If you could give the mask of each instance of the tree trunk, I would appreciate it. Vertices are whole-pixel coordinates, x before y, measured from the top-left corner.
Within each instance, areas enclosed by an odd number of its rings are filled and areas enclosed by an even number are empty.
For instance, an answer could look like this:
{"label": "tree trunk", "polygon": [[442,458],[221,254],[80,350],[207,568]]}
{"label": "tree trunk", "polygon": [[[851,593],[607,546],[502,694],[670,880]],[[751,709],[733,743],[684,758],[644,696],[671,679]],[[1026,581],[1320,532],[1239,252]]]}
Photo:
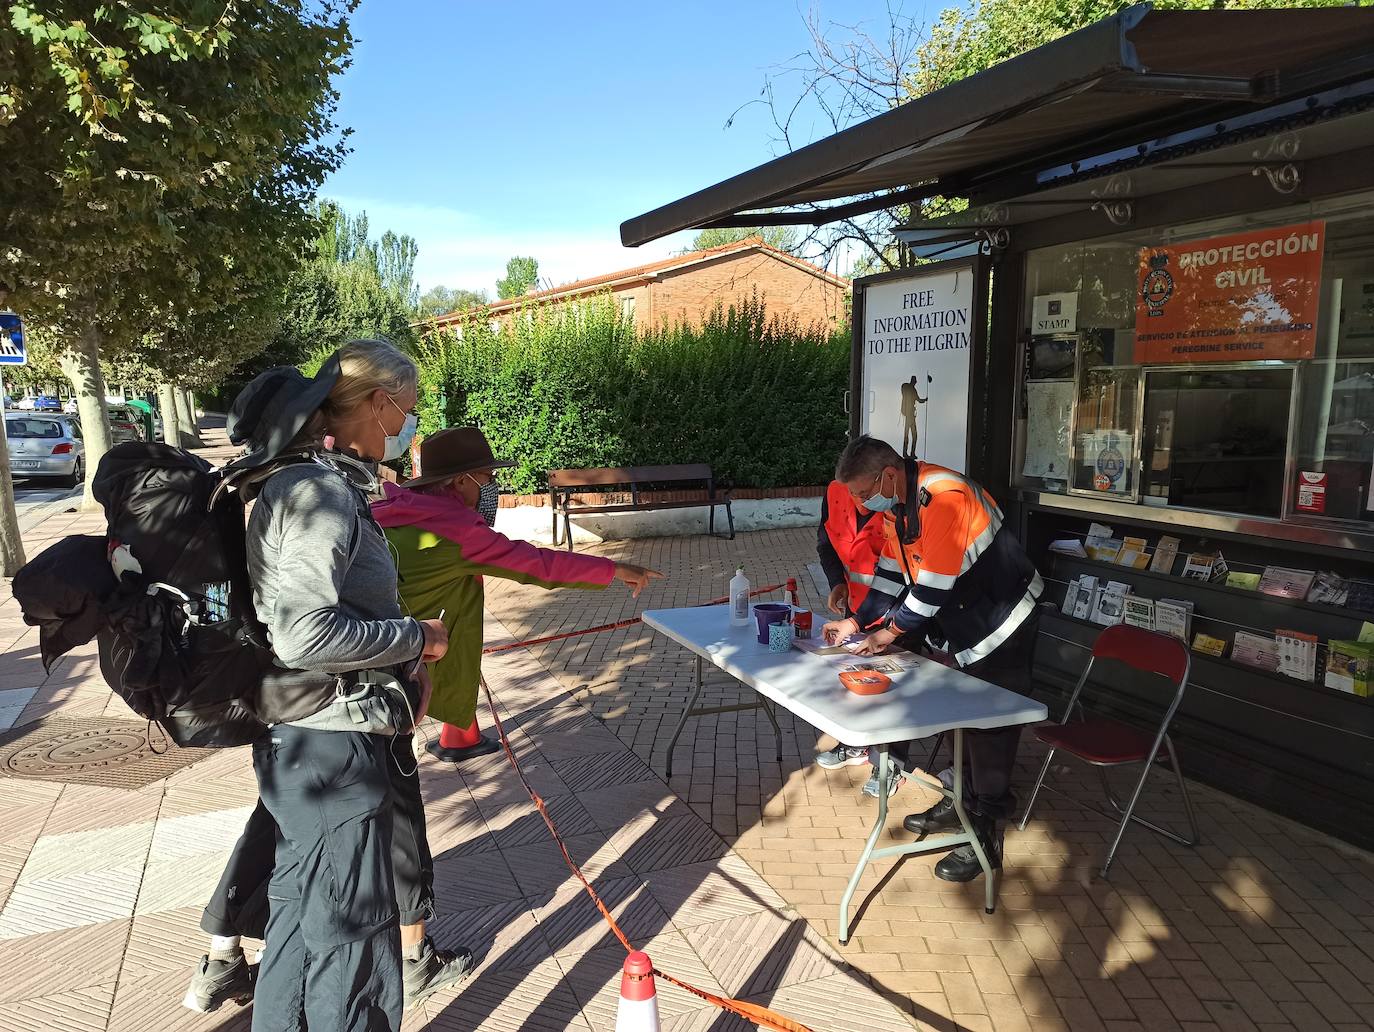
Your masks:
{"label": "tree trunk", "polygon": [[162,442],[172,447],[180,447],[180,423],[175,402],[176,389],[172,384],[164,382],[158,384],[157,390],[159,407],[162,421]]}
{"label": "tree trunk", "polygon": [[112,435],[106,401],[106,387],[99,361],[99,349],[102,336],[99,328],[92,324],[75,340],[69,341],[59,354],[59,364],[72,385],[78,399],[78,412],[85,449],[84,458],[86,475],[81,509],[87,511],[100,509],[91,492],[91,484],[100,461],[112,445]]}
{"label": "tree trunk", "polygon": [[0,419],[0,570],[5,578],[12,577],[26,562],[17,516],[7,440]]}
{"label": "tree trunk", "polygon": [[198,432],[198,422],[195,415],[194,404],[189,391],[177,387],[174,391],[180,426],[181,442],[181,447],[188,449],[204,447],[204,443],[200,438]]}

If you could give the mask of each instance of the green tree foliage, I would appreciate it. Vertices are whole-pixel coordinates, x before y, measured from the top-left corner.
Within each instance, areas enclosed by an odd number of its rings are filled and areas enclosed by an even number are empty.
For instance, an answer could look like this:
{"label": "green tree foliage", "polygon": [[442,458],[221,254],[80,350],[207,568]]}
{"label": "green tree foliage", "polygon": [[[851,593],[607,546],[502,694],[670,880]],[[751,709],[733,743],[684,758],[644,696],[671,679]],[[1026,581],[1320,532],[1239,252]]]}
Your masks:
{"label": "green tree foliage", "polygon": [[849,372],[850,338],[847,328],[831,333],[768,317],[758,296],[716,310],[702,326],[679,325],[638,331],[608,295],[577,305],[541,306],[493,331],[482,318],[463,325],[462,336],[444,330],[420,342],[422,430],[429,434],[450,425],[478,425],[498,452],[518,464],[501,474],[504,485],[523,494],[545,490],[550,468],[709,461],[720,476],[742,486],[768,487],[827,483],[835,456],[845,443],[847,424],[840,402]]}
{"label": "green tree foliage", "polygon": [[345,67],[351,43],[347,18],[356,0],[206,0],[43,3],[18,0],[0,18],[0,146],[10,159],[0,180],[0,221],[6,246],[0,250],[0,284],[32,326],[46,326],[60,346],[59,362],[80,396],[91,472],[109,441],[100,361],[135,347],[171,313],[185,318],[233,303],[243,282],[284,275],[312,224],[305,207],[323,178],[340,164],[346,149],[332,118],[336,100],[331,78]]}
{"label": "green tree foliage", "polygon": [[702,230],[695,235],[691,244],[691,250],[703,250],[735,243],[755,237],[761,238],[764,243],[779,250],[793,252],[799,243],[800,235],[796,227],[790,226],[775,226],[769,227],[735,228],[710,228]]}
{"label": "green tree foliage", "polygon": [[469,290],[462,288],[450,288],[439,285],[431,288],[420,296],[416,311],[417,319],[427,319],[445,315],[465,309],[484,305],[488,303],[487,293],[483,290]]}
{"label": "green tree foliage", "polygon": [[506,276],[496,281],[496,291],[498,300],[520,297],[532,291],[538,282],[538,262],[534,257],[516,256],[509,259],[506,266]]}
{"label": "green tree foliage", "polygon": [[235,368],[229,386],[246,381],[267,367],[279,365],[306,365],[317,351],[330,352],[352,339],[382,337],[404,347],[413,346],[412,316],[419,295],[413,279],[413,267],[418,250],[413,239],[386,231],[380,241],[372,239],[366,212],[353,217],[332,201],[322,201],[313,208],[318,233],[304,250],[304,257],[287,279],[278,308],[281,316],[264,348],[248,362]]}

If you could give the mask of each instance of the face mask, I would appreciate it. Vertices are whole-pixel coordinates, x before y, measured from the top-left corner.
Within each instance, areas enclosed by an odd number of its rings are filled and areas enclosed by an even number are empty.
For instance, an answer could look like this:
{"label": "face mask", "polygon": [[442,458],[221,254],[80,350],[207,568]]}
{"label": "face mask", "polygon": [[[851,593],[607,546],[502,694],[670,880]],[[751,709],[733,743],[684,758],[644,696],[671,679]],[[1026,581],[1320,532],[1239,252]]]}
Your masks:
{"label": "face mask", "polygon": [[880,513],[892,510],[898,502],[896,495],[888,496],[879,493],[884,474],[880,474],[875,487],[875,494],[863,502],[863,506],[871,512]]}
{"label": "face mask", "polygon": [[493,527],[497,515],[500,493],[499,485],[494,481],[479,485],[479,496],[477,506],[477,510],[489,527]]}
{"label": "face mask", "polygon": [[[414,413],[407,413],[400,431],[395,435],[386,435],[385,439],[383,456],[381,461],[386,462],[393,461],[405,455],[409,449],[417,431],[418,419]],[[378,419],[379,424],[385,432],[385,425]],[[392,401],[393,407],[396,402]]]}

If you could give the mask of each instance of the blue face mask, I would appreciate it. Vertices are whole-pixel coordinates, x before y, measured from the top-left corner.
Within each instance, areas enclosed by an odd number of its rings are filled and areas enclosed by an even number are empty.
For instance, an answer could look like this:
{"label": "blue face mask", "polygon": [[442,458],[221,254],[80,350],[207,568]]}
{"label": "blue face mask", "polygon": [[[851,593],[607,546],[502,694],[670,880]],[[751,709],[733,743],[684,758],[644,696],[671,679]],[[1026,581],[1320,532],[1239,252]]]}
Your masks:
{"label": "blue face mask", "polygon": [[880,493],[881,483],[886,471],[880,473],[875,484],[875,493],[861,504],[871,512],[879,513],[891,511],[896,505],[898,501],[897,495],[888,496]]}

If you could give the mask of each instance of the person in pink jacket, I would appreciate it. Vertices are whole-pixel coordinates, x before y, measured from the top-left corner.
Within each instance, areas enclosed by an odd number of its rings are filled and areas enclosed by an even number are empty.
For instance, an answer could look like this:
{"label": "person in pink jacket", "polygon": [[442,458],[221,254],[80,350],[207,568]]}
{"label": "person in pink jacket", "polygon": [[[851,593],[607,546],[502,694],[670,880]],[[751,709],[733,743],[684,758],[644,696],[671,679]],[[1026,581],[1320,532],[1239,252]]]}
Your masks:
{"label": "person in pink jacket", "polygon": [[386,484],[386,498],[373,503],[372,512],[392,546],[403,607],[416,619],[442,619],[449,631],[449,652],[430,668],[433,693],[426,712],[446,725],[432,752],[444,760],[459,761],[500,749],[496,741],[480,733],[476,719],[483,633],[484,576],[492,576],[547,588],[566,587],[600,590],[619,579],[637,596],[650,580],[663,576],[655,571],[603,558],[511,540],[493,529],[499,494],[493,471],[512,464],[496,460],[484,435],[474,427],[445,429],[421,443],[421,475],[400,486]]}

